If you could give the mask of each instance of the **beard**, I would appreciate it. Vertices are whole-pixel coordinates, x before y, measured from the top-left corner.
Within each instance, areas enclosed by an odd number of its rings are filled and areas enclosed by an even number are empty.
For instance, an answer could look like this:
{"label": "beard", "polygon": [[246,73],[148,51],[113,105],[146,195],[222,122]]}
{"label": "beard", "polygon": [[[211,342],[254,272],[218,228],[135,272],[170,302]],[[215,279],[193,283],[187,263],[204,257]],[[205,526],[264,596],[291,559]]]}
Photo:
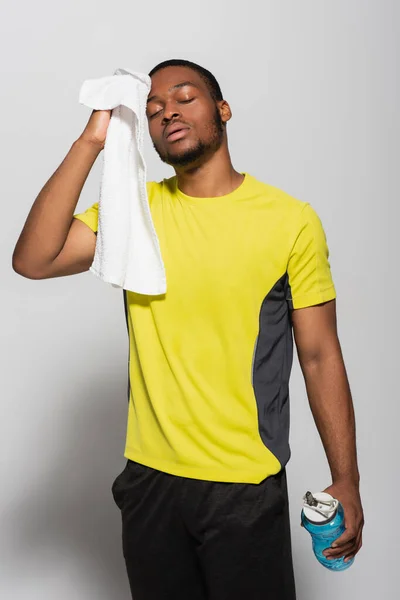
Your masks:
{"label": "beard", "polygon": [[202,158],[217,151],[220,147],[223,141],[225,127],[217,107],[213,119],[207,127],[210,131],[208,141],[198,140],[195,146],[176,154],[169,152],[168,150],[164,152],[159,150],[153,142],[153,146],[162,161],[174,167],[177,166],[187,166],[196,163]]}

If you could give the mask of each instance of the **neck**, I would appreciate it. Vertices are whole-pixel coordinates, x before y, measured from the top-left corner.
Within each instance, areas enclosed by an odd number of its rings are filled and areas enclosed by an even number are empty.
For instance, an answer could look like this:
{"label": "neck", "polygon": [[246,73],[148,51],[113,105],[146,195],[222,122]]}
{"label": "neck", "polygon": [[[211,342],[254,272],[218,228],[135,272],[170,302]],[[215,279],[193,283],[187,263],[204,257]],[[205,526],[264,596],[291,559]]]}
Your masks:
{"label": "neck", "polygon": [[223,145],[209,158],[203,163],[196,166],[191,166],[175,169],[179,189],[187,195],[195,197],[216,197],[226,195],[230,193],[240,186],[244,179],[244,176],[233,168],[230,156],[227,147]]}

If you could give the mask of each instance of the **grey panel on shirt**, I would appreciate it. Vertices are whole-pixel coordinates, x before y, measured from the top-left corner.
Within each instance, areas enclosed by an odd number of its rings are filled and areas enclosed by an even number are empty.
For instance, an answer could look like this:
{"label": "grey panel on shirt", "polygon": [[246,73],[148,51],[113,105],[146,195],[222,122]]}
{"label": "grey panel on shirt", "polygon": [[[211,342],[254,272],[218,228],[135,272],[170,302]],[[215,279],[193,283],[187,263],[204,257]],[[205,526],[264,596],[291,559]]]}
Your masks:
{"label": "grey panel on shirt", "polygon": [[292,308],[290,286],[286,272],[275,284],[264,299],[261,306],[259,318],[259,330],[255,346],[252,367],[252,382],[258,409],[259,432],[263,442],[284,467],[290,457],[289,434],[290,415],[289,400],[289,380],[293,358],[293,341],[290,308]]}

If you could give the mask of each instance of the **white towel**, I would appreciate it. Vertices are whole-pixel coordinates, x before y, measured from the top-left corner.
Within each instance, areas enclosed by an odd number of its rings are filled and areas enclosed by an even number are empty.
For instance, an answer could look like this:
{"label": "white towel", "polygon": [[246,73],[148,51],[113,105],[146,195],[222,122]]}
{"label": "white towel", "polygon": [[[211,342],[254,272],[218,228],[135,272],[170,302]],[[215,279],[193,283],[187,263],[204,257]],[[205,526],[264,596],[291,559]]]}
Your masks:
{"label": "white towel", "polygon": [[99,197],[98,231],[94,258],[90,271],[106,282],[110,283],[114,286],[142,294],[153,295],[166,293],[166,276],[158,239],[151,216],[146,187],[146,166],[143,155],[143,137],[146,124],[146,102],[151,86],[151,81],[148,75],[119,67],[113,75],[84,81],[79,94],[79,102],[93,109],[100,110],[112,109],[111,117],[107,132],[103,154],[104,158]]}

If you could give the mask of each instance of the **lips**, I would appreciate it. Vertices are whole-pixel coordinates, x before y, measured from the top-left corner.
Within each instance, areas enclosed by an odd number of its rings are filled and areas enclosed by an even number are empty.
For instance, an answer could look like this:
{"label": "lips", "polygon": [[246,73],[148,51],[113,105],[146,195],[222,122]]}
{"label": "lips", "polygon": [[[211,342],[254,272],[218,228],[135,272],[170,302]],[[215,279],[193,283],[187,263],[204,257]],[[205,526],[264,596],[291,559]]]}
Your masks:
{"label": "lips", "polygon": [[[184,136],[186,131],[189,129],[187,126],[180,124],[176,123],[166,128],[165,133],[165,137],[171,141],[174,139],[179,139]],[[179,131],[179,136],[178,134]]]}

